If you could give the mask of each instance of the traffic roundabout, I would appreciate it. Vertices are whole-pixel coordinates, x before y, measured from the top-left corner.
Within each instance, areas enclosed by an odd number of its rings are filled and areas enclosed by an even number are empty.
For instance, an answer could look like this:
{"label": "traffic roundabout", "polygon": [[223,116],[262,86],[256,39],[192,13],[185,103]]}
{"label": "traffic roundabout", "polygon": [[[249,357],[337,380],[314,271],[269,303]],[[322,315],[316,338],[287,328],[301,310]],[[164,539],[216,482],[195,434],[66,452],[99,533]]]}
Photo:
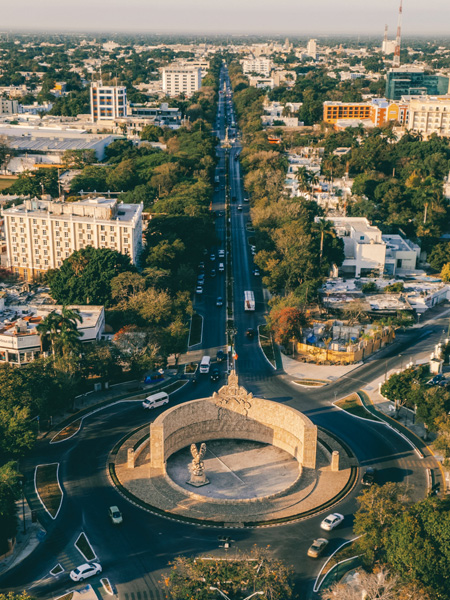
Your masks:
{"label": "traffic roundabout", "polygon": [[[264,399],[254,397],[238,384],[237,374],[232,372],[226,385],[210,397],[186,402],[165,411],[148,427],[138,429],[116,446],[110,456],[109,469],[112,480],[122,494],[142,507],[172,519],[218,527],[252,527],[277,525],[305,518],[329,509],[347,495],[357,481],[357,461],[347,447],[334,436],[315,426],[305,415],[290,407]],[[193,482],[192,472],[200,483]]]}

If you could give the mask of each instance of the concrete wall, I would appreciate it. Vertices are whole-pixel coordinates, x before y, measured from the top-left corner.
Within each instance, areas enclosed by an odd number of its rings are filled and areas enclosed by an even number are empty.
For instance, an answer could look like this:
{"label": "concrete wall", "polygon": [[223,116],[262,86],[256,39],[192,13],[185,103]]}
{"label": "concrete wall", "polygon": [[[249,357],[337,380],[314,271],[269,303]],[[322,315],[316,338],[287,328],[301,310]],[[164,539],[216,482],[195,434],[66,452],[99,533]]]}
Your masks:
{"label": "concrete wall", "polygon": [[150,451],[152,468],[164,471],[167,459],[174,453],[192,443],[206,442],[215,439],[240,439],[253,440],[271,444],[286,451],[296,458],[300,464],[310,468],[315,468],[316,460],[317,428],[309,419],[299,412],[281,404],[254,397],[238,387],[238,393],[230,393],[230,385],[221,388],[219,392],[212,397],[191,401],[169,409],[159,416],[150,427]]}

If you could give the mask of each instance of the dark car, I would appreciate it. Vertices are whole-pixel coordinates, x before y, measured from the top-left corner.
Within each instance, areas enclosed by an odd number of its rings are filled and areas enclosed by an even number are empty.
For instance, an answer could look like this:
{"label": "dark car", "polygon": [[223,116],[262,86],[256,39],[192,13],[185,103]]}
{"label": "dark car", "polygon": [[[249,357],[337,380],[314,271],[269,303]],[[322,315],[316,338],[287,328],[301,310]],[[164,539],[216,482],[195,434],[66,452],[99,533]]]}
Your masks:
{"label": "dark car", "polygon": [[376,475],[376,469],[372,467],[368,467],[365,472],[362,478],[361,482],[362,484],[367,486],[371,486],[375,483]]}
{"label": "dark car", "polygon": [[216,356],[216,361],[219,362],[219,363],[224,361],[226,357],[226,356],[223,350],[218,350]]}
{"label": "dark car", "polygon": [[246,331],[246,336],[251,339],[252,338],[253,338],[255,334],[255,330],[252,328],[248,328]]}
{"label": "dark car", "polygon": [[220,373],[219,369],[213,369],[210,376],[210,380],[213,382],[217,382],[220,378]]}

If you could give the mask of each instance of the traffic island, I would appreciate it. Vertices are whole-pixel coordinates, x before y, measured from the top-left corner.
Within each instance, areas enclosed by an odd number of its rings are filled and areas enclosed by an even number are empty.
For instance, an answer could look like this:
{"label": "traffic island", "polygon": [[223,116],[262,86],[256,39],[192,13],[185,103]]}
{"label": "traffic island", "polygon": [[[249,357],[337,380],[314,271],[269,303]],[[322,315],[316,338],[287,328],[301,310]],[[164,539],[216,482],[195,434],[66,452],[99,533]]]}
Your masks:
{"label": "traffic island", "polygon": [[[237,376],[232,372],[228,384],[211,397],[185,403],[167,410],[158,417],[151,426],[150,437],[133,468],[128,467],[128,448],[140,447],[140,438],[145,442],[142,428],[119,444],[110,455],[109,468],[111,479],[124,495],[142,507],[169,518],[205,525],[224,527],[252,527],[274,525],[301,519],[329,509],[349,493],[356,481],[357,463],[349,450],[336,438],[317,428],[306,416],[289,407],[263,399],[254,397],[237,384]],[[209,485],[194,490],[186,484],[189,462],[189,445],[206,442],[206,451],[202,457]]]}

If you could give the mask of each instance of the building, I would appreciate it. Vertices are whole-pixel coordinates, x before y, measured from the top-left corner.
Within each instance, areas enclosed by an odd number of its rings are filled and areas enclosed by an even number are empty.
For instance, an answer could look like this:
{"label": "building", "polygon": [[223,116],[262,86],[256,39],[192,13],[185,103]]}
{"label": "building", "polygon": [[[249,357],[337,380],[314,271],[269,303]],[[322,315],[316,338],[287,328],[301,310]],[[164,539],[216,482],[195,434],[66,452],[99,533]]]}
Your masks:
{"label": "building", "polygon": [[[383,241],[381,231],[377,227],[370,225],[369,221],[365,218],[359,217],[327,217],[328,220],[332,222],[338,236],[343,239],[344,247],[345,259],[338,272],[339,276],[348,277],[363,277],[375,272],[381,275],[384,271],[386,254],[386,242]],[[320,219],[316,216],[316,220]]]}
{"label": "building", "polygon": [[63,261],[75,251],[90,246],[97,248],[109,248],[130,256],[131,262],[136,263],[142,248],[142,204],[123,204],[114,199],[98,198],[89,198],[73,203],[37,199],[25,200],[23,204],[3,210],[7,260],[7,268],[30,282],[47,270],[60,267]]}
{"label": "building", "polygon": [[435,133],[441,136],[450,137],[450,94],[443,96],[427,96],[412,98],[409,99],[409,107],[406,128],[422,133],[425,138]]}
{"label": "building", "polygon": [[388,234],[382,235],[382,239],[386,244],[385,273],[389,275],[396,275],[402,272],[410,272],[416,270],[417,261],[419,260],[421,251],[419,246],[404,238],[397,234]]}
{"label": "building", "polygon": [[93,122],[105,120],[110,121],[127,116],[127,98],[125,86],[104,86],[101,81],[91,83],[90,91],[91,119]]}
{"label": "building", "polygon": [[246,59],[242,60],[243,74],[249,74],[254,73],[269,77],[271,72],[273,63],[270,59],[263,57],[258,58]]}
{"label": "building", "polygon": [[376,98],[368,102],[350,102],[330,101],[324,102],[323,120],[327,123],[336,124],[344,120],[355,121],[362,121],[369,120],[375,126],[381,126],[389,121],[397,121],[402,124],[406,122],[408,104],[404,101],[395,103],[387,101],[381,98]]}
{"label": "building", "polygon": [[448,93],[449,89],[449,78],[444,76],[425,73],[422,69],[406,67],[399,67],[401,68],[390,69],[386,76],[386,91],[385,95],[387,99],[396,101],[400,100],[402,96],[417,95],[443,95]]}
{"label": "building", "polygon": [[172,97],[183,95],[188,98],[200,89],[202,77],[200,67],[173,64],[175,65],[164,68],[162,72],[162,87],[165,94]]}
{"label": "building", "polygon": [[18,154],[33,153],[45,154],[49,156],[55,156],[60,159],[66,150],[94,150],[96,154],[97,159],[102,160],[105,154],[105,148],[117,138],[116,136],[96,134],[98,135],[88,134],[82,130],[68,130],[61,128],[43,128],[28,126],[0,125],[0,137],[4,137],[9,148],[15,150]]}
{"label": "building", "polygon": [[169,108],[168,103],[161,103],[160,105],[146,104],[129,104],[129,117],[138,117],[144,119],[152,119],[154,124],[162,127],[166,126],[174,129],[181,126],[182,113],[177,107]]}
{"label": "building", "polygon": [[[36,330],[37,326],[53,311],[61,312],[62,307],[57,305],[5,304],[8,292],[2,291],[0,295],[0,364],[8,363],[19,366],[29,363],[43,355],[40,335]],[[68,308],[80,310],[81,323],[77,323],[77,328],[81,335],[80,341],[85,342],[99,341],[104,330],[105,318],[103,306],[69,306]]]}
{"label": "building", "polygon": [[392,40],[384,39],[382,43],[381,52],[386,55],[389,55],[394,54],[397,44],[396,40]]}
{"label": "building", "polygon": [[16,100],[9,100],[4,98],[0,98],[0,115],[8,115],[17,114],[19,111],[19,102]]}
{"label": "building", "polygon": [[285,108],[281,103],[277,102],[272,102],[265,105],[264,108],[265,114],[261,116],[263,126],[272,126],[275,124],[279,125],[282,124],[287,127],[299,127],[299,121],[297,117],[288,116],[284,116]]}
{"label": "building", "polygon": [[310,39],[307,44],[306,55],[316,60],[317,58],[317,44],[315,39]]}

